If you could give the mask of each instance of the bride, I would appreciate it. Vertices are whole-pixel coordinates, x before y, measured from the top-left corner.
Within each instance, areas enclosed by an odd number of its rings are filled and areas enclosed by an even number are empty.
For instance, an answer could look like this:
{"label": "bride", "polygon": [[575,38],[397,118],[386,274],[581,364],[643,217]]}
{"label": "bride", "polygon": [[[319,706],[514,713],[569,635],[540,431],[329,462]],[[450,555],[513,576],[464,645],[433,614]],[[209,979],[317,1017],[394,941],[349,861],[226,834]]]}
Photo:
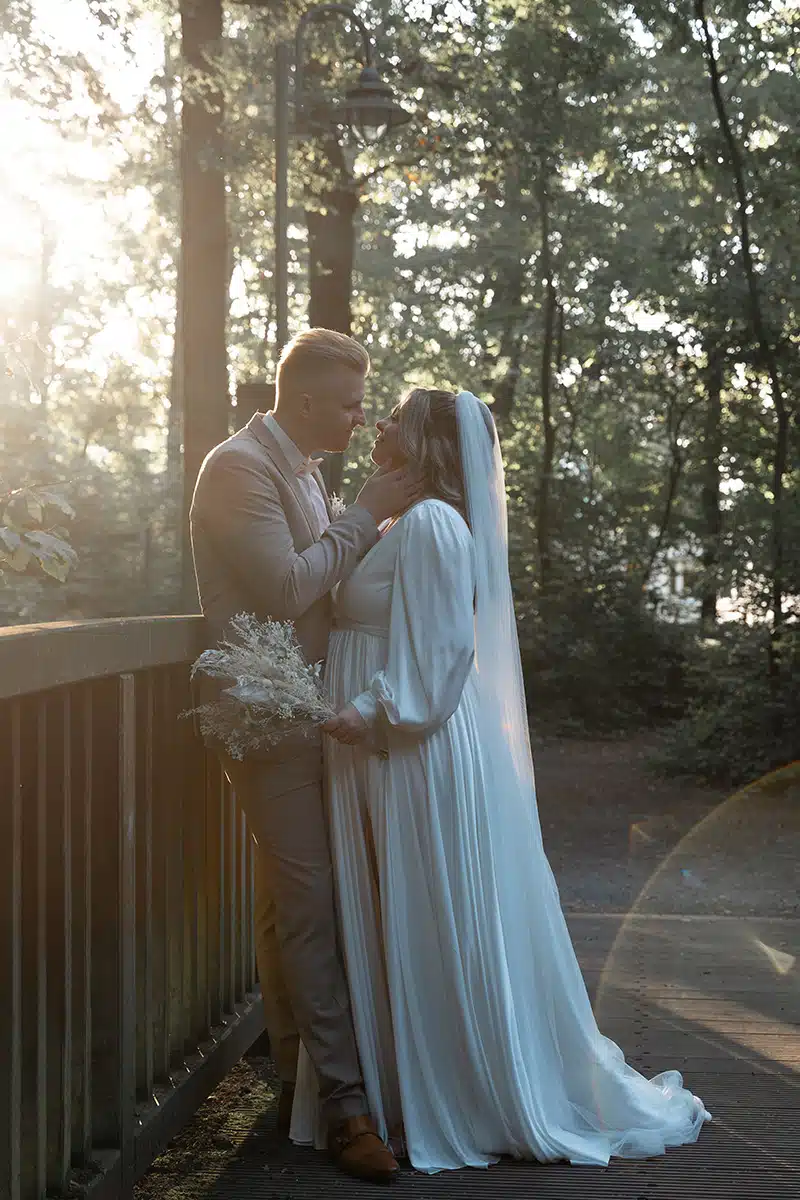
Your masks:
{"label": "bride", "polygon": [[[379,428],[372,456],[378,466],[414,461],[425,471],[428,496],[384,527],[382,537],[339,590],[327,665],[327,687],[340,714],[326,727],[331,736],[327,761],[332,846],[342,942],[351,992],[355,1028],[370,1108],[383,1138],[403,1139],[412,1165],[422,1171],[489,1165],[500,1156],[606,1165],[611,1156],[644,1157],[696,1139],[708,1113],[674,1070],[648,1080],[625,1063],[621,1050],[598,1031],[542,844],[507,557],[505,486],[499,445],[489,408],[470,393],[414,390]],[[295,1142],[325,1144],[317,1123],[316,1086],[308,1058],[301,1052],[291,1131]]]}

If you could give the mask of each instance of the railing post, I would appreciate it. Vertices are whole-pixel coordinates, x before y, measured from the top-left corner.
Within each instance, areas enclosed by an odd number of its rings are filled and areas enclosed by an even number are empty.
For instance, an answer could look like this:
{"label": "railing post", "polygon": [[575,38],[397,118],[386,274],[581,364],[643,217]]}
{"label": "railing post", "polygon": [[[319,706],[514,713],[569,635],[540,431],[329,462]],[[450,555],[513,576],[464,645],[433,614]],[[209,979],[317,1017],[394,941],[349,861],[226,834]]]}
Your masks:
{"label": "railing post", "polygon": [[135,874],[135,686],[133,674],[124,674],[103,688],[103,696],[95,711],[95,736],[98,759],[94,780],[93,819],[94,900],[93,913],[93,1012],[94,1016],[93,1061],[93,1125],[95,1146],[119,1149],[122,1194],[133,1185],[136,1069]]}
{"label": "railing post", "polygon": [[137,1037],[137,1075],[139,1099],[148,1104],[152,1100],[154,1085],[155,1044],[154,979],[155,958],[154,954],[153,821],[154,792],[155,680],[150,672],[142,680],[137,727],[138,753],[138,805],[136,821],[137,840],[136,859],[137,888],[136,906],[139,917],[137,928],[137,980],[138,1002]]}
{"label": "railing post", "polygon": [[46,867],[47,979],[46,983],[47,1043],[46,1136],[48,1191],[59,1192],[65,1189],[72,1156],[72,925],[72,748],[71,733],[72,715],[71,696],[68,691],[45,698],[40,705],[39,784],[46,809]]}
{"label": "railing post", "polygon": [[23,801],[22,808],[22,922],[23,932],[22,959],[24,1008],[22,1015],[22,1105],[21,1190],[23,1195],[43,1200],[47,1185],[47,833],[46,782],[41,768],[44,754],[42,742],[46,732],[46,708],[42,695],[31,698],[21,709],[21,777]]}
{"label": "railing post", "polygon": [[121,1061],[119,1098],[122,1195],[127,1195],[133,1188],[135,1158],[136,1082],[137,1049],[136,1032],[137,1005],[136,1000],[136,699],[134,675],[127,673],[119,677],[119,781],[120,826],[119,847],[120,894],[120,1025]]}
{"label": "railing post", "polygon": [[[183,831],[185,798],[181,792],[182,763],[173,746],[165,774],[162,802],[165,809],[165,839],[164,860],[167,926],[165,947],[167,979],[166,994],[169,1067],[173,1073],[184,1068],[187,1033],[184,1010],[185,943],[186,939],[184,838]],[[165,717],[174,721],[180,708],[174,671],[167,671],[164,682]]]}
{"label": "railing post", "polygon": [[20,714],[18,702],[4,709],[0,721],[0,1014],[0,1062],[6,1063],[7,1083],[0,1090],[0,1195],[11,1200],[20,1200],[21,1164],[22,1038],[22,795]]}
{"label": "railing post", "polygon": [[246,995],[252,984],[252,844],[231,790],[179,714],[189,705],[187,679],[198,622],[184,618],[155,618],[0,630],[0,1200],[39,1200],[69,1194],[84,1183],[72,1170],[88,1167],[99,1196],[127,1200],[138,1177],[263,1028],[261,1008]]}
{"label": "railing post", "polygon": [[[190,1055],[198,1042],[207,1036],[204,998],[207,973],[204,966],[205,944],[205,893],[202,885],[204,870],[204,801],[205,779],[204,760],[197,752],[199,748],[193,737],[191,724],[185,720],[176,731],[176,752],[180,758],[180,777],[183,800],[184,895],[185,911],[184,982],[184,1021],[185,1053]],[[179,707],[185,710],[191,703],[186,676],[174,680]]]}
{"label": "railing post", "polygon": [[153,939],[154,1033],[154,1084],[164,1086],[169,1078],[171,1063],[171,1042],[170,955],[171,947],[170,924],[170,854],[168,836],[170,827],[171,777],[171,753],[168,722],[169,718],[168,672],[160,671],[153,677],[153,763],[154,767],[152,825],[152,891],[151,908]]}
{"label": "railing post", "polygon": [[230,789],[227,796],[226,812],[225,863],[226,951],[226,1011],[232,1015],[236,1013],[236,982],[237,970],[236,949],[237,931],[236,927],[237,907],[237,881],[236,877],[237,859],[237,827],[238,803],[234,791]]}
{"label": "railing post", "polygon": [[86,1166],[91,1156],[92,1126],[92,815],[94,748],[92,689],[88,684],[77,692],[72,708],[73,823],[72,828],[73,862],[72,870],[73,888],[73,997],[72,1010],[75,1023],[73,1045],[73,1113],[72,1158],[77,1165]]}
{"label": "railing post", "polygon": [[248,954],[249,932],[248,923],[250,911],[249,882],[249,874],[248,870],[250,837],[244,811],[239,807],[238,833],[239,837],[238,856],[238,884],[239,892],[238,915],[238,989],[240,1002],[245,1003],[248,989]]}
{"label": "railing post", "polygon": [[222,885],[224,777],[217,763],[208,755],[206,762],[207,780],[205,793],[206,849],[205,882],[208,910],[207,929],[208,933],[207,956],[208,985],[207,1000],[207,1019],[210,1030],[219,1026],[222,1020],[223,998],[223,964],[224,922]]}

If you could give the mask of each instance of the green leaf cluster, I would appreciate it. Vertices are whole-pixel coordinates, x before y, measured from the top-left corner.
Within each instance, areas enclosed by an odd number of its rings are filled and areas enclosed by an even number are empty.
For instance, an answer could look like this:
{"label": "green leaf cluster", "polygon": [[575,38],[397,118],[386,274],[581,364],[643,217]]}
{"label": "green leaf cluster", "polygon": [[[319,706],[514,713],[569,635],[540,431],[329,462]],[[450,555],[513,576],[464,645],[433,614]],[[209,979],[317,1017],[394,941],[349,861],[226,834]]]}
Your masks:
{"label": "green leaf cluster", "polygon": [[4,505],[0,521],[0,579],[7,571],[22,574],[33,568],[39,569],[47,576],[61,583],[65,582],[70,572],[77,564],[77,555],[68,542],[69,532],[61,522],[74,519],[74,509],[56,488],[22,487],[4,496]]}

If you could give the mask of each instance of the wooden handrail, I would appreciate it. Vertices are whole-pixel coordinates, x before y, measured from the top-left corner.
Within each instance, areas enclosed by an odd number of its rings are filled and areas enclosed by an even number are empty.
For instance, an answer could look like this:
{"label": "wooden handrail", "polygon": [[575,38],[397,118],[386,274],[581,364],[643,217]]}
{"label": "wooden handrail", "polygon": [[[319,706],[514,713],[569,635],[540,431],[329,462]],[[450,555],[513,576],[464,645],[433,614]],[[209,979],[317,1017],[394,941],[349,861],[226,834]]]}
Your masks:
{"label": "wooden handrail", "polygon": [[184,616],[140,617],[0,627],[0,700],[17,697],[98,678],[192,661],[202,648],[203,617],[188,615]]}
{"label": "wooden handrail", "polygon": [[114,1200],[131,1194],[133,1183],[264,1027],[256,979],[253,928],[254,845],[235,797],[219,766],[180,715],[190,706],[188,666],[202,646],[202,618],[179,615],[0,628],[0,1197],[5,1200],[45,1200],[46,1194],[87,1193],[89,1200]]}

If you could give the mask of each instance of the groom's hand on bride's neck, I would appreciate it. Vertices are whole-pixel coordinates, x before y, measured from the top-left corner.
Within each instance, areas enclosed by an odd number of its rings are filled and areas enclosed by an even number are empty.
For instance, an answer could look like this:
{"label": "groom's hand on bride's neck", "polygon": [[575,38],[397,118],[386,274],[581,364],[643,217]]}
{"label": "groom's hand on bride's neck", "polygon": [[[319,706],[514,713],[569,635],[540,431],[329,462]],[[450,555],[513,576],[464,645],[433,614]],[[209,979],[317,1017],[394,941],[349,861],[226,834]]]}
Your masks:
{"label": "groom's hand on bride's neck", "polygon": [[367,510],[378,524],[402,512],[412,504],[423,498],[425,491],[424,479],[421,472],[414,466],[409,465],[396,469],[380,468],[366,481],[357,498],[356,503]]}

